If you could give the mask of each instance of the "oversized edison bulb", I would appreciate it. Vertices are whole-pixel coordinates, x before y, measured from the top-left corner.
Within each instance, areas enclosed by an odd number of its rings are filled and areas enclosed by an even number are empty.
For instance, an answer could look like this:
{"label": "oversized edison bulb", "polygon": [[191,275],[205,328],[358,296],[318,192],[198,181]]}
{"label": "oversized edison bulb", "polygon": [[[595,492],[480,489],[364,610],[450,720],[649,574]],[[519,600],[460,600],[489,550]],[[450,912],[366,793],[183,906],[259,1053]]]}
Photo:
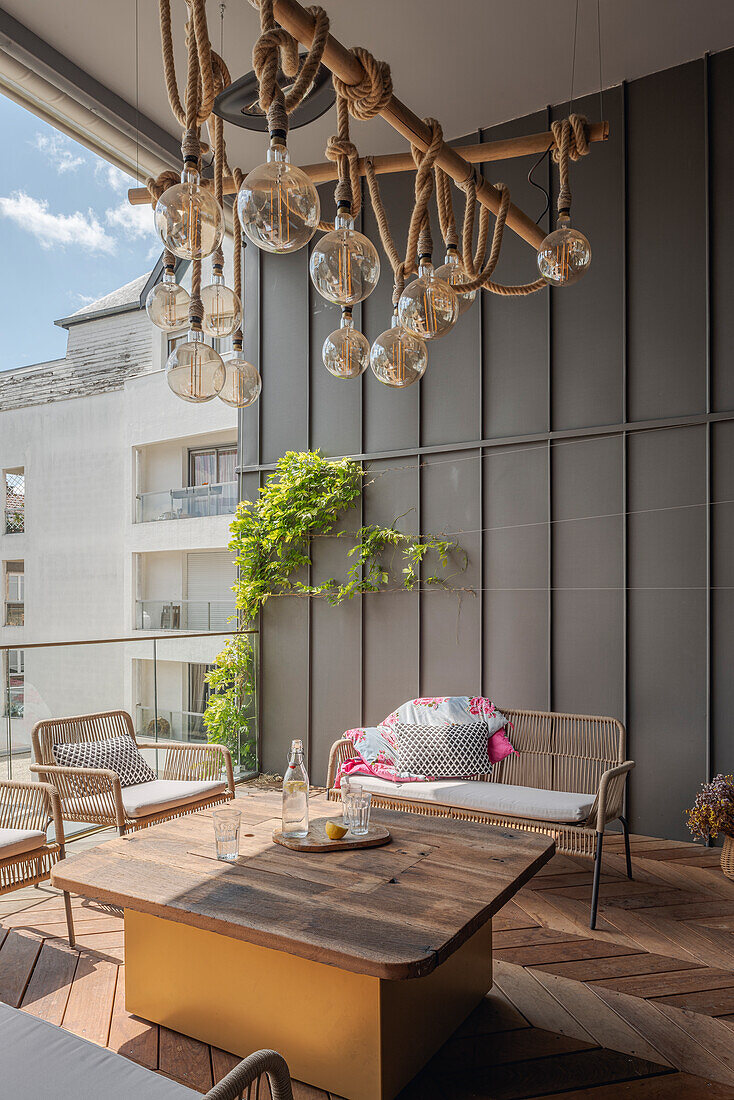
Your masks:
{"label": "oversized edison bulb", "polygon": [[458,300],[459,316],[468,310],[476,297],[476,290],[461,292],[455,289],[457,284],[469,281],[457,249],[449,247],[446,252],[444,264],[435,270],[435,277],[446,281],[455,291]]}
{"label": "oversized edison bulb", "polygon": [[256,367],[243,357],[241,349],[236,349],[234,355],[225,362],[226,375],[225,382],[218,396],[224,403],[237,408],[244,408],[254,403],[260,395],[262,384],[261,377]]}
{"label": "oversized edison bulb", "polygon": [[184,287],[177,283],[172,270],[166,268],[161,282],[152,287],[147,296],[145,305],[146,311],[151,322],[164,331],[171,331],[181,328],[185,323],[188,317],[190,297]]}
{"label": "oversized edison bulb", "polygon": [[205,333],[216,338],[224,338],[239,328],[242,318],[242,308],[239,298],[232,289],[226,286],[220,269],[215,268],[212,283],[202,288],[201,296],[204,312],[202,327]]}
{"label": "oversized edison bulb", "polygon": [[559,216],[556,230],[548,235],[543,241],[537,255],[538,269],[543,279],[552,286],[566,286],[577,282],[589,268],[591,260],[591,249],[588,239],[579,231],[571,227],[570,217],[565,214]]}
{"label": "oversized edison bulb", "polygon": [[258,247],[271,253],[290,253],[302,248],[312,238],[320,219],[320,200],[313,182],[300,168],[290,164],[287,150],[284,144],[274,144],[269,148],[267,163],[252,170],[243,181],[239,191],[237,203],[239,218],[245,234]]}
{"label": "oversized edison bulb", "polygon": [[328,301],[345,306],[352,306],[366,299],[376,286],[380,276],[380,260],[376,249],[368,238],[354,229],[354,220],[346,209],[338,209],[335,221],[335,229],[322,237],[312,251],[309,264],[311,279],[317,291]]}
{"label": "oversized edison bulb", "polygon": [[446,334],[454,325],[459,315],[459,307],[457,295],[445,280],[437,278],[430,260],[423,257],[419,264],[418,277],[405,288],[398,303],[398,314],[400,322],[404,328],[425,340],[438,338]]}
{"label": "oversized edison bulb", "polygon": [[418,336],[402,327],[395,311],[392,320],[392,327],[378,336],[371,349],[370,358],[371,369],[378,380],[388,385],[401,388],[409,385],[422,377],[428,364],[428,352],[425,342]]}
{"label": "oversized edison bulb", "polygon": [[180,398],[188,402],[199,403],[211,400],[219,394],[224,386],[226,373],[224,364],[218,353],[211,347],[203,342],[203,332],[191,329],[188,334],[187,340],[174,348],[169,357],[166,366],[166,379],[171,390]]}
{"label": "oversized edison bulb", "polygon": [[347,379],[359,377],[364,373],[370,361],[370,344],[363,334],[353,327],[351,309],[345,308],[342,312],[341,326],[326,338],[322,351],[323,362],[328,371],[337,378]]}
{"label": "oversized edison bulb", "polygon": [[165,246],[178,257],[191,260],[208,256],[221,244],[224,231],[224,219],[222,209],[212,192],[201,187],[199,174],[194,164],[186,163],[182,173],[181,182],[165,190],[156,204],[154,216],[156,228]]}

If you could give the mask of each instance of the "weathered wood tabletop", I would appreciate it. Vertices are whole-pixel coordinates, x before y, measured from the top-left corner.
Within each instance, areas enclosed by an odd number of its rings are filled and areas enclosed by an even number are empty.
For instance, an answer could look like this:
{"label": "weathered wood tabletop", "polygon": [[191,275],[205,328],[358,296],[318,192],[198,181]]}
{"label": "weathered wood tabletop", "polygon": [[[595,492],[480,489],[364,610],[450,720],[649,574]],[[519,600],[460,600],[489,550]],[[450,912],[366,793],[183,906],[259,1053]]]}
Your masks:
{"label": "weathered wood tabletop", "polygon": [[[373,819],[389,827],[393,839],[386,847],[317,854],[295,852],[274,843],[271,834],[280,821],[280,793],[255,790],[235,801],[243,816],[239,860],[231,865],[215,859],[211,810],[178,818],[106,843],[56,864],[51,878],[56,887],[132,910],[151,914],[356,972],[391,979],[419,977],[433,971],[495,914],[554,854],[555,843],[546,836],[458,821],[383,810],[374,811]],[[339,817],[340,808],[319,795],[311,800],[311,819]]]}

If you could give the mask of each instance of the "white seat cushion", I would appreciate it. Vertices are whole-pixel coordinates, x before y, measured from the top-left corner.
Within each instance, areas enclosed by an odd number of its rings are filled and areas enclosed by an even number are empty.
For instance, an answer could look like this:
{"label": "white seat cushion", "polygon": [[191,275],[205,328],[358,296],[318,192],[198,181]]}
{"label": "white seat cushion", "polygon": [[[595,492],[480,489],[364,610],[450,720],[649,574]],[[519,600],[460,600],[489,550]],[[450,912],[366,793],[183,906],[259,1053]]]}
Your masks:
{"label": "white seat cushion", "polygon": [[46,835],[43,831],[5,828],[0,828],[0,859],[16,856],[40,847],[46,844]]}
{"label": "white seat cushion", "polygon": [[222,781],[182,781],[159,779],[122,788],[123,805],[127,814],[132,818],[140,818],[188,803],[202,800],[224,792],[227,784]]}
{"label": "white seat cushion", "polygon": [[0,1003],[0,1095],[9,1100],[97,1100],[128,1100],[132,1097],[152,1100],[201,1100],[201,1094],[145,1068],[122,1056],[22,1011]]}
{"label": "white seat cushion", "polygon": [[472,780],[445,780],[397,783],[372,777],[353,774],[351,780],[362,784],[365,790],[388,797],[430,802],[507,816],[559,823],[578,823],[587,819],[595,799],[594,795],[552,791],[528,787]]}

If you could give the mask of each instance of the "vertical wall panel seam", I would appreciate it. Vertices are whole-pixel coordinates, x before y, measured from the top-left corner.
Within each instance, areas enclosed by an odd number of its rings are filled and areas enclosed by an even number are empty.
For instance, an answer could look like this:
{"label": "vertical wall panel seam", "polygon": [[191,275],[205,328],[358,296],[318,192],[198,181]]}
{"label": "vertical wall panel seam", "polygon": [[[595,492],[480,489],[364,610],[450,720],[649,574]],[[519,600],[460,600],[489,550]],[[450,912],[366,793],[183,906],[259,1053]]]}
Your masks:
{"label": "vertical wall panel seam", "polygon": [[[627,424],[628,408],[628,366],[629,344],[628,319],[628,185],[628,95],[626,82],[622,82],[620,90],[622,100],[621,104],[622,208],[621,242],[622,256],[621,272],[622,282],[621,290],[622,302],[621,316],[622,320],[621,362],[622,421]],[[621,438],[622,448],[621,464],[622,492],[622,638],[623,722],[629,738],[628,728],[630,703],[629,696],[629,596],[628,585],[629,551],[628,509],[629,495],[628,472],[628,432],[624,431]],[[628,740],[626,756],[630,758],[631,752]]]}
{"label": "vertical wall panel seam", "polygon": [[[478,613],[479,635],[479,695],[484,696],[487,689],[485,682],[485,651],[484,600],[484,531],[485,523],[484,500],[484,452],[481,447],[478,452],[479,471],[478,476],[478,512],[479,516],[478,571],[479,604]],[[483,438],[485,429],[484,418],[484,371],[485,367],[484,356],[485,346],[484,302],[481,288],[478,293],[478,321],[479,379],[478,400],[479,436]],[[478,132],[478,143],[484,142],[484,130],[480,128]],[[479,174],[484,175],[485,163],[479,165]]]}
{"label": "vertical wall panel seam", "polygon": [[[365,679],[364,664],[365,638],[364,597],[359,598],[359,703],[360,725],[365,725]],[[364,453],[364,394],[366,374],[361,374],[359,382],[359,425],[360,453]],[[364,233],[365,188],[364,178],[360,176],[361,207],[359,217],[359,230]],[[365,521],[364,502],[364,490],[360,493],[359,508],[359,522],[361,528]],[[360,303],[359,310],[360,331],[364,332],[364,303]],[[364,565],[360,569],[360,580],[364,579]]]}
{"label": "vertical wall panel seam", "polygon": [[[260,631],[258,645],[259,652],[258,669],[258,681],[257,686],[259,703],[258,708],[259,719],[258,724],[258,735],[260,743],[258,757],[258,768],[262,769],[264,746],[263,726],[264,720],[263,693],[264,671],[264,617],[261,610],[258,616],[258,626]],[[262,272],[262,251],[256,248],[257,276],[257,332],[255,353],[257,366],[261,373],[263,369],[262,355],[263,299]],[[262,414],[263,404],[262,399],[258,399],[256,419],[257,429],[257,455],[258,465],[262,465]],[[258,487],[262,486],[264,473],[260,472],[258,476]]]}
{"label": "vertical wall panel seam", "polygon": [[[311,451],[311,396],[312,342],[312,320],[311,297],[314,292],[309,275],[309,249],[306,247],[306,268],[305,275],[307,290],[305,298],[306,314],[304,329],[307,353],[306,388],[306,450]],[[307,666],[306,671],[307,705],[306,758],[310,771],[313,772],[312,740],[313,714],[312,663],[312,637],[313,599],[310,595],[307,600],[307,633],[306,656]],[[307,568],[307,584],[311,587],[313,580],[313,568],[311,562],[314,547],[312,539],[309,549],[309,564]]]}
{"label": "vertical wall panel seam", "polygon": [[[704,54],[703,61],[704,153],[705,279],[705,356],[706,378],[705,409],[707,416],[711,411],[711,391],[712,387],[711,362],[711,296],[712,290],[711,267],[711,148],[710,65],[709,54]],[[712,770],[713,748],[713,734],[711,718],[712,696],[712,593],[711,585],[712,555],[711,491],[712,487],[711,450],[711,423],[705,425],[706,557],[706,685],[705,722],[706,742],[705,779],[710,781]]]}
{"label": "vertical wall panel seam", "polygon": [[[547,708],[550,712],[553,708],[553,565],[552,542],[553,533],[552,520],[552,442],[549,438],[547,446],[547,616]],[[546,293],[547,349],[547,430],[549,434],[553,430],[552,407],[552,377],[553,365],[552,342],[553,333],[552,322],[552,288],[547,288]],[[546,160],[547,188],[551,195],[551,157]],[[550,129],[552,114],[550,104],[546,109],[546,129]],[[553,225],[552,203],[548,211],[549,223]]]}

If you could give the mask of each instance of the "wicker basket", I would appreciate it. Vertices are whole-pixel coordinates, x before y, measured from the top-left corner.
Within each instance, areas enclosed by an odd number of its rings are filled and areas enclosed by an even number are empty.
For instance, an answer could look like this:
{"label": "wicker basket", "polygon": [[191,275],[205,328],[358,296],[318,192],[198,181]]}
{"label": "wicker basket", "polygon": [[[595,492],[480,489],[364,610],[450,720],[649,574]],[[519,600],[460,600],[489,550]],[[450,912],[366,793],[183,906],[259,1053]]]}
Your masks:
{"label": "wicker basket", "polygon": [[725,876],[734,880],[734,837],[728,834],[724,836],[724,841],[721,856],[721,868]]}

